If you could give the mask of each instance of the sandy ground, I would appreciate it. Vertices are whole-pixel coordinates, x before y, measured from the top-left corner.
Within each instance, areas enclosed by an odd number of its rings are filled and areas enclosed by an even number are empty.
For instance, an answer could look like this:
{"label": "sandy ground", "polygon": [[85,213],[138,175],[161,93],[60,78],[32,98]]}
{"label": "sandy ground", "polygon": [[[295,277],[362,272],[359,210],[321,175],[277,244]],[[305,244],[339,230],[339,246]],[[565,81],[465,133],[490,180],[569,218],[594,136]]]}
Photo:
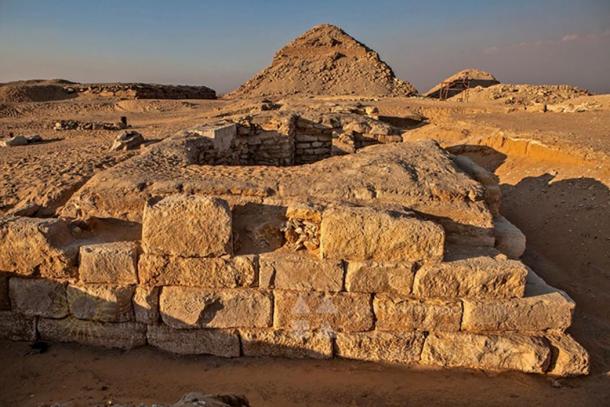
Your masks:
{"label": "sandy ground", "polygon": [[[146,348],[124,353],[69,345],[53,344],[45,354],[27,355],[28,344],[0,343],[0,406],[41,405],[55,401],[72,401],[74,405],[97,405],[107,400],[127,402],[174,401],[188,391],[245,393],[254,406],[273,405],[341,406],[420,405],[610,405],[610,107],[597,112],[559,113],[508,112],[501,106],[396,98],[376,101],[383,115],[400,117],[417,110],[429,118],[430,124],[415,130],[412,136],[435,137],[445,146],[474,145],[466,154],[498,175],[503,193],[502,213],[528,235],[528,249],[523,260],[551,284],[564,290],[578,303],[571,333],[592,355],[592,371],[589,377],[553,381],[544,377],[512,373],[492,375],[476,372],[414,370],[348,361],[300,361],[257,359],[227,360],[209,357],[177,357]],[[96,171],[128,158],[129,154],[107,152],[117,132],[55,132],[50,128],[57,119],[116,121],[120,115],[127,115],[133,127],[151,139],[158,139],[227,110],[243,109],[246,104],[221,101],[72,101],[16,104],[0,109],[0,133],[41,134],[48,143],[0,150],[0,213],[30,198],[56,208]]]}

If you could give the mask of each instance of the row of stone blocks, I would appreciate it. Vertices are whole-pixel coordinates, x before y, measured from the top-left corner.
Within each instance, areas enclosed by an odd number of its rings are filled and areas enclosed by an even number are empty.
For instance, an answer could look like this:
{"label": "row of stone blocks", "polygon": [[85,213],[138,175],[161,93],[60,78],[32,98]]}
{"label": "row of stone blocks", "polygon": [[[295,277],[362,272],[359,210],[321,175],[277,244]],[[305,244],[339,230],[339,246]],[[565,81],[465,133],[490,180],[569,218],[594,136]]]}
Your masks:
{"label": "row of stone blocks", "polygon": [[167,325],[178,329],[198,327],[216,328],[267,327],[289,329],[299,324],[305,324],[312,329],[327,328],[336,331],[359,332],[375,329],[386,331],[406,331],[533,332],[562,331],[570,326],[574,304],[564,293],[551,289],[532,273],[527,297],[496,300],[473,298],[439,299],[421,299],[388,293],[305,291],[259,288],[204,288],[177,286],[160,287],[137,285],[89,284],[83,283],[67,284],[45,279],[12,277],[8,281],[11,309],[24,315],[54,318],[62,318],[71,315],[80,319],[113,322],[137,321],[147,323],[157,323],[161,312],[161,318]]}
{"label": "row of stone blocks", "polygon": [[329,358],[336,357],[394,364],[468,368],[491,370],[516,370],[531,373],[543,373],[559,376],[588,374],[589,365],[588,354],[567,333],[551,332],[529,335],[508,332],[504,333],[431,332],[421,331],[397,332],[372,331],[368,332],[331,332],[323,330],[288,330],[265,328],[210,329],[175,329],[162,324],[148,325],[136,322],[110,323],[82,320],[74,318],[56,319],[28,317],[5,311],[0,311],[0,332],[5,339],[33,341],[37,339],[61,342],[73,342],[89,345],[125,349],[130,349],[148,344],[173,353],[190,355],[205,354],[226,357],[253,356],[267,356],[297,358]]}
{"label": "row of stone blocks", "polygon": [[[219,353],[214,346],[222,346],[224,337],[240,342],[242,354],[251,355],[250,341],[269,348],[307,349],[320,341],[307,342],[325,334],[333,355],[366,359],[378,345],[379,360],[411,362],[426,361],[426,346],[448,346],[440,364],[453,366],[461,364],[447,360],[452,344],[465,340],[470,353],[479,359],[497,356],[504,364],[462,362],[461,366],[572,374],[581,373],[588,366],[586,352],[561,332],[570,325],[574,303],[563,293],[548,288],[530,272],[529,293],[524,297],[527,267],[493,252],[473,257],[457,249],[442,263],[444,235],[440,226],[404,214],[364,208],[332,208],[321,213],[321,249],[318,257],[303,252],[295,253],[274,252],[253,256],[233,256],[231,213],[226,202],[213,198],[174,196],[147,206],[144,213],[141,256],[136,242],[118,242],[80,246],[78,273],[59,273],[62,264],[68,270],[68,250],[58,222],[23,219],[4,220],[0,232],[12,251],[0,258],[0,267],[15,274],[43,277],[27,279],[13,277],[8,281],[12,313],[3,314],[5,336],[19,336],[19,327],[28,327],[29,318],[40,318],[36,328],[43,339],[72,340],[89,343],[130,345],[133,336],[158,346],[164,336],[168,348],[183,353]],[[383,354],[383,349],[403,349],[407,338],[414,360]],[[27,251],[31,248],[21,239],[26,235],[42,253],[40,258]],[[529,357],[519,358],[524,353],[521,343],[537,356],[534,368]],[[552,359],[550,349],[563,349]],[[60,276],[57,282],[47,279]]]}

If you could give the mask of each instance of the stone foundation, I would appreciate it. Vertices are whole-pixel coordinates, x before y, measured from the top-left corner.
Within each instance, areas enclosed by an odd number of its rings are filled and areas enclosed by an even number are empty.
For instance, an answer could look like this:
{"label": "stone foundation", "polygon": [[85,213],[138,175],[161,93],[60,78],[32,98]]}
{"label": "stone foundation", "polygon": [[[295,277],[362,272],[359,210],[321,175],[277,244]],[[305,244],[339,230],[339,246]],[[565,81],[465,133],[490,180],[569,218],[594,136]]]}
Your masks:
{"label": "stone foundation", "polygon": [[[454,247],[447,244],[445,228],[438,222],[411,212],[337,203],[313,207],[304,202],[274,206],[281,222],[271,223],[265,218],[254,218],[248,228],[263,236],[273,236],[281,244],[250,250],[244,243],[237,207],[218,197],[178,194],[148,201],[143,213],[141,241],[96,242],[78,237],[69,221],[58,219],[11,218],[0,221],[1,250],[0,305],[7,310],[0,311],[0,337],[28,341],[38,339],[128,349],[147,344],[177,354],[208,354],[225,357],[264,356],[323,359],[336,357],[396,364],[520,371],[562,376],[588,374],[588,353],[564,331],[571,325],[574,303],[566,294],[545,284],[535,273],[518,260],[512,260],[492,248]],[[215,150],[231,143],[232,130],[216,129]],[[305,221],[311,223],[308,244],[293,245]]]}
{"label": "stone foundation", "polygon": [[217,124],[200,126],[180,132],[179,136],[197,137],[197,160],[199,164],[228,165],[260,165],[287,166],[311,163],[331,156],[332,150],[332,129],[305,119],[295,114],[288,113],[282,114],[247,116],[224,121]]}

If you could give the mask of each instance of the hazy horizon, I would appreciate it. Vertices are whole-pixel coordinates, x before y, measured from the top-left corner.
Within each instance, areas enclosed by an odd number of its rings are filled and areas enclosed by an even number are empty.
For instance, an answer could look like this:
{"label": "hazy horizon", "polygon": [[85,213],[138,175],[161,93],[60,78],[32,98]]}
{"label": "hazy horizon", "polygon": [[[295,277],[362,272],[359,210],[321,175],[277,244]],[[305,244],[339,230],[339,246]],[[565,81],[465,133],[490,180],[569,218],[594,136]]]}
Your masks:
{"label": "hazy horizon", "polygon": [[472,67],[489,71],[503,83],[564,83],[586,88],[597,93],[610,93],[610,2],[606,0],[564,1],[559,0],[498,2],[470,1],[457,2],[365,1],[308,2],[304,3],[273,1],[259,2],[239,0],[228,3],[185,1],[175,4],[157,1],[105,2],[0,0],[0,82],[19,80],[60,78],[80,82],[144,82],[209,86],[221,94],[233,89],[270,64],[274,53],[285,44],[313,26],[322,23],[334,24],[379,53],[400,78],[410,82],[422,93],[454,72]]}

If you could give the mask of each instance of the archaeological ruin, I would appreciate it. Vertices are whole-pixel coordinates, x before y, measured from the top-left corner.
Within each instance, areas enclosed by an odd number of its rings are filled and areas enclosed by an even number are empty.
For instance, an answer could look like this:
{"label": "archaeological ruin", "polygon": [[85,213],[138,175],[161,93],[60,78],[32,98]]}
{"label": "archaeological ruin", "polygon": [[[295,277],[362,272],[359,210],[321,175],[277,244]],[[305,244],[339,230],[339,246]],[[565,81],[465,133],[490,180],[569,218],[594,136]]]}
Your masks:
{"label": "archaeological ruin", "polygon": [[[11,340],[65,342],[124,349],[147,345],[178,354],[205,354],[227,357],[345,358],[393,364],[517,371],[562,376],[588,374],[589,354],[565,331],[571,324],[575,304],[564,292],[549,286],[519,259],[525,248],[525,236],[499,214],[500,191],[494,177],[465,157],[454,157],[433,141],[403,141],[390,125],[354,111],[313,116],[280,110],[229,118],[186,129],[91,177],[51,218],[10,215],[0,220],[0,335]],[[338,133],[360,138],[356,154],[337,150]],[[354,130],[366,126],[367,137]]]}

